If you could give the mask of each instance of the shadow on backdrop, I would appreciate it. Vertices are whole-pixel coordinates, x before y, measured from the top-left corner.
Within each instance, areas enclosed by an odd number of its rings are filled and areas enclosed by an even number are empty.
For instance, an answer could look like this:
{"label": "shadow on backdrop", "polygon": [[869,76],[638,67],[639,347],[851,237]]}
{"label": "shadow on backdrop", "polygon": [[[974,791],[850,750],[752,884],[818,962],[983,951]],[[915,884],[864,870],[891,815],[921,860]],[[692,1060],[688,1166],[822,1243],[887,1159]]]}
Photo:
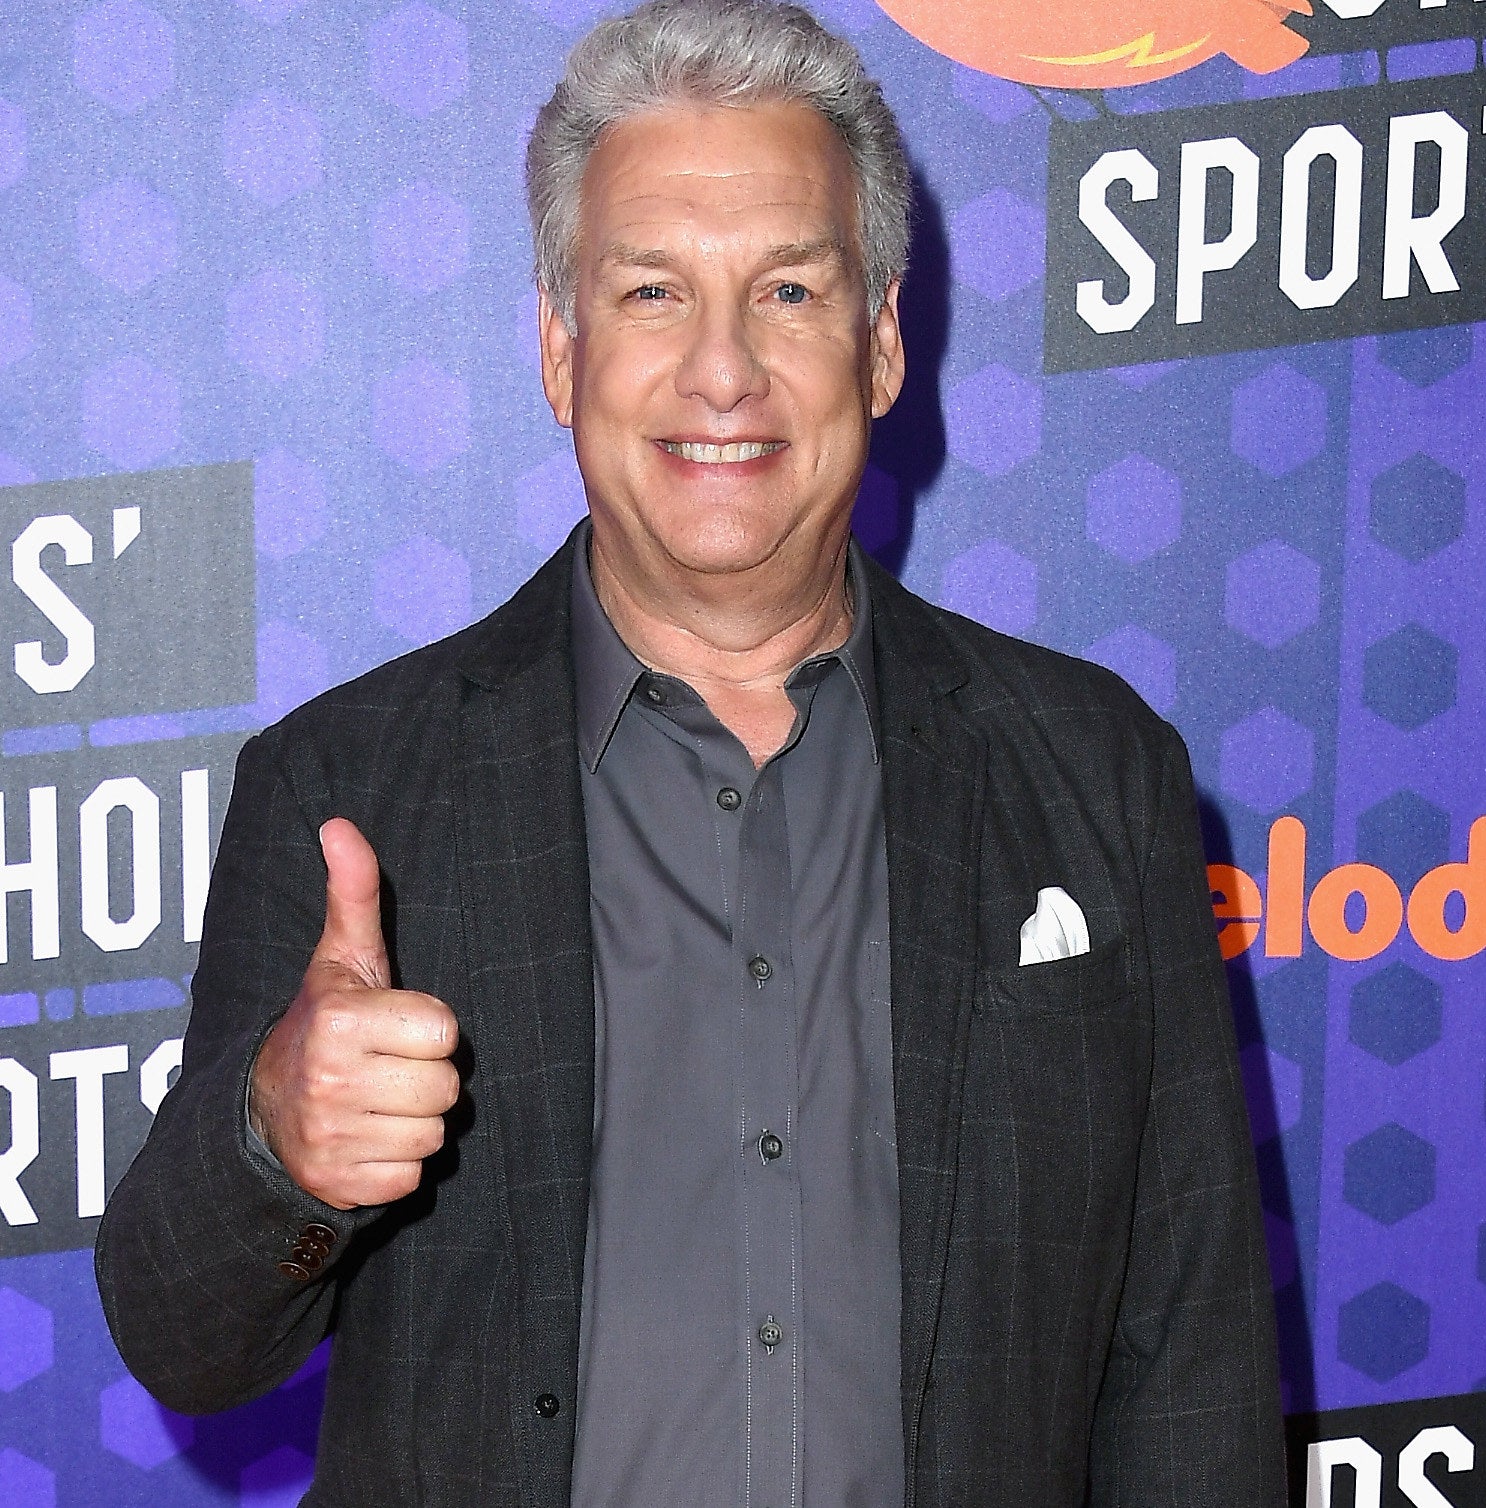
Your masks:
{"label": "shadow on backdrop", "polygon": [[[184,1456],[197,1478],[223,1493],[225,1502],[248,1501],[288,1504],[309,1489],[323,1403],[330,1342],[323,1342],[292,1378],[275,1390],[246,1405],[192,1420],[192,1440]],[[168,1422],[176,1418],[156,1404]]]}
{"label": "shadow on backdrop", "polygon": [[941,207],[918,171],[914,172],[915,215],[908,270],[899,304],[908,371],[902,393],[891,411],[874,424],[869,458],[871,467],[865,476],[852,519],[862,547],[896,576],[900,573],[910,545],[917,502],[939,476],[946,456],[945,429],[941,400],[942,371],[948,347],[950,282],[949,249]]}
{"label": "shadow on backdrop", "polygon": [[[1238,1045],[1242,1058],[1244,1088],[1251,1128],[1255,1136],[1257,1161],[1275,1303],[1286,1412],[1313,1410],[1316,1401],[1314,1339],[1304,1299],[1294,1235],[1296,1220],[1283,1139],[1279,1134],[1281,1110],[1265,1052],[1246,1049],[1267,1046],[1256,982],[1247,951],[1226,963],[1226,974]],[[1219,801],[1199,790],[1198,809],[1204,850],[1210,863],[1235,864],[1233,841]]]}

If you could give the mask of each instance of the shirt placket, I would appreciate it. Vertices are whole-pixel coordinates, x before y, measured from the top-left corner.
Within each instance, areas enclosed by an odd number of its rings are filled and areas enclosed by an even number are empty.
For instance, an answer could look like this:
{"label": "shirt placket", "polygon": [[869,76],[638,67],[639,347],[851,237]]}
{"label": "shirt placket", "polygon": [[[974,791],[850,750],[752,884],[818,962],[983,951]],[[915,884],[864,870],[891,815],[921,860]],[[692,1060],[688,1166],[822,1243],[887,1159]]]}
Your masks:
{"label": "shirt placket", "polygon": [[801,1197],[794,1138],[798,1123],[797,1025],[795,975],[792,953],[792,878],[780,757],[758,772],[742,810],[739,837],[740,903],[733,944],[740,989],[740,1148],[744,1225],[744,1300],[740,1344],[744,1347],[747,1391],[745,1501],[752,1508],[796,1508],[800,1501],[802,1404],[804,1381],[803,1317],[801,1299]]}

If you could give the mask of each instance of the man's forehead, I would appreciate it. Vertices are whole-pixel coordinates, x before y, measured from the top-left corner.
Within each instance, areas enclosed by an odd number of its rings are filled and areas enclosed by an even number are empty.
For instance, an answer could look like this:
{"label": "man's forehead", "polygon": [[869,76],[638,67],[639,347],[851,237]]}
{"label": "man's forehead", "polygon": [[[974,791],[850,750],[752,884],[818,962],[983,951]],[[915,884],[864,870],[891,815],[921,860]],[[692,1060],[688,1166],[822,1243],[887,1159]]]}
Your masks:
{"label": "man's forehead", "polygon": [[849,156],[836,133],[819,114],[805,105],[770,103],[739,107],[671,106],[630,117],[607,129],[591,154],[582,184],[585,200],[625,203],[649,199],[695,203],[696,207],[792,205],[836,199],[845,184],[854,184]]}
{"label": "man's forehead", "polygon": [[854,234],[856,194],[849,159],[831,127],[812,110],[802,106],[767,106],[704,110],[683,106],[634,117],[614,127],[596,147],[583,181],[582,208],[587,253],[600,265],[661,266],[683,244],[747,242],[756,255],[809,260],[846,259],[846,245]]}

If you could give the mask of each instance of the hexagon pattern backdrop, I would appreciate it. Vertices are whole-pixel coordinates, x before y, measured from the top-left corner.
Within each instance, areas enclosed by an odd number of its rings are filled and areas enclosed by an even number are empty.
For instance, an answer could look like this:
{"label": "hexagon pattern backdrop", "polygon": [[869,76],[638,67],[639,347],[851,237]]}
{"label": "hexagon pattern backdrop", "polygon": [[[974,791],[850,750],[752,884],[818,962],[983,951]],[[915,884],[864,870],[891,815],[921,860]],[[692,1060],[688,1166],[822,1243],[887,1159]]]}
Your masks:
{"label": "hexagon pattern backdrop", "polygon": [[[1286,884],[1312,898],[1302,945],[1288,951],[1262,936],[1231,959],[1230,978],[1261,1173],[1290,1409],[1329,1409],[1486,1391],[1486,979],[1479,952],[1451,959],[1416,942],[1415,916],[1365,959],[1346,950],[1432,869],[1466,860],[1471,824],[1486,811],[1479,751],[1486,741],[1484,349],[1464,322],[1044,376],[1044,278],[1051,143],[1070,128],[1158,127],[1170,112],[1369,94],[1391,80],[1456,80],[1480,70],[1473,37],[1321,53],[1265,76],[1218,57],[1167,81],[1090,96],[998,80],[931,52],[869,0],[819,0],[819,14],[858,45],[901,116],[922,198],[905,308],[912,387],[878,433],[857,512],[862,541],[912,588],[975,619],[1108,664],[1181,729],[1193,749],[1210,860],[1242,870],[1273,907]],[[584,506],[570,445],[540,395],[521,172],[525,136],[571,42],[607,8],[593,0],[104,0],[95,4],[8,0],[0,40],[0,483],[11,485],[249,460],[254,463],[257,702],[223,708],[165,707],[4,733],[6,791],[35,787],[90,748],[119,751],[259,727],[326,686],[463,625],[502,602],[562,539]],[[278,1391],[231,1414],[189,1421],[156,1406],[124,1370],[101,1322],[87,1240],[0,1261],[0,1503],[289,1506],[309,1483],[325,1351]],[[29,1032],[80,1022],[72,990],[0,993],[0,1061]],[[178,992],[129,996],[141,1027],[179,1033]],[[1442,900],[1448,938],[1467,935],[1486,900]],[[1280,840],[1304,829],[1298,881]],[[23,936],[24,907],[11,898],[12,946]],[[13,795],[6,841],[23,844]]]}

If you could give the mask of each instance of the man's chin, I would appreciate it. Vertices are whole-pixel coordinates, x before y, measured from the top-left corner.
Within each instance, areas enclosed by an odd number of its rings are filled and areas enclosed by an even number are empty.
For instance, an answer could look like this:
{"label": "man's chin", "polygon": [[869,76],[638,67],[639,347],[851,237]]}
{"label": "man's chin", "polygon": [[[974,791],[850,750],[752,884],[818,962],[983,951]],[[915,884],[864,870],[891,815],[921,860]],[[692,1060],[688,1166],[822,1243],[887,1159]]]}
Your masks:
{"label": "man's chin", "polygon": [[617,514],[607,521],[594,509],[596,538],[602,541],[606,535],[617,543],[604,524],[611,523],[626,542],[620,547],[640,569],[664,575],[693,575],[699,577],[739,576],[776,567],[810,576],[826,545],[820,521],[778,505],[778,499],[713,499],[654,499],[664,505]]}
{"label": "man's chin", "polygon": [[680,510],[652,526],[651,544],[671,568],[706,576],[741,574],[760,568],[788,549],[795,529],[770,510],[711,505],[705,508]]}
{"label": "man's chin", "polygon": [[665,555],[672,567],[693,575],[711,577],[738,576],[761,569],[778,556],[783,543],[778,538],[760,539],[751,537],[727,540],[691,536],[662,542]]}

